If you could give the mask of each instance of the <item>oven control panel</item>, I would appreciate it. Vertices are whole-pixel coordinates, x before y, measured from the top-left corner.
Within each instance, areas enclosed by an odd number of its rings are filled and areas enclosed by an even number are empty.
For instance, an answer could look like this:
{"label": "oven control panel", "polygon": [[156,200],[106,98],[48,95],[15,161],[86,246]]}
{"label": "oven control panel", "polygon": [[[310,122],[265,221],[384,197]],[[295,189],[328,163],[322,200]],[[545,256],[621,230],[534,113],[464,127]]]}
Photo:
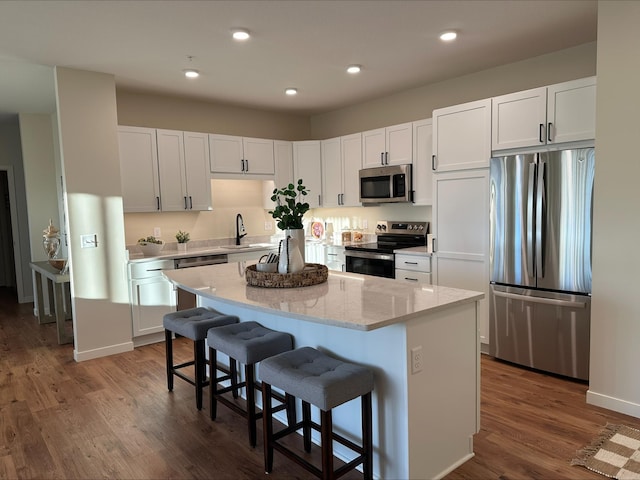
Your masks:
{"label": "oven control panel", "polygon": [[429,222],[424,222],[412,221],[408,222],[388,221],[377,221],[376,228],[376,234],[397,234],[426,235],[429,231]]}

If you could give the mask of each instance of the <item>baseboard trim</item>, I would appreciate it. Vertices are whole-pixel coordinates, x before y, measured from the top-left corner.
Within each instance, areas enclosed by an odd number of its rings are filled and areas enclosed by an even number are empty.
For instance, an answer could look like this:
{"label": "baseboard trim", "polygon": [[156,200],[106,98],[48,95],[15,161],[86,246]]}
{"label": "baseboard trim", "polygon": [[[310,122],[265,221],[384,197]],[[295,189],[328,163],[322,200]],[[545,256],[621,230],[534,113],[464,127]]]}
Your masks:
{"label": "baseboard trim", "polygon": [[640,418],[640,404],[635,403],[624,400],[588,390],[587,392],[586,399],[587,403],[593,405],[628,415],[638,418]]}
{"label": "baseboard trim", "polygon": [[79,352],[77,349],[74,349],[74,361],[79,362],[94,359],[116,354],[132,351],[134,348],[133,342],[129,341],[121,344],[113,345],[96,349]]}

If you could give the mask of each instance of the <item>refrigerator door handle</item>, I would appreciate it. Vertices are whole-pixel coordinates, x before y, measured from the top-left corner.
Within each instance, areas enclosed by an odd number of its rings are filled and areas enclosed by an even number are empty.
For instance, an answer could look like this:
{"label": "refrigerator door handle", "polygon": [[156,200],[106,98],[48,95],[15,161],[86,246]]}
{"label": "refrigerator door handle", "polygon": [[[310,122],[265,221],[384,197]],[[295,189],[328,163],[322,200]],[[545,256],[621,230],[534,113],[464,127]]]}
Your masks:
{"label": "refrigerator door handle", "polygon": [[534,276],[534,244],[533,240],[534,232],[534,203],[533,194],[535,186],[536,163],[529,163],[529,181],[528,190],[529,194],[527,200],[527,246],[526,244],[527,252],[527,268],[530,276]]}
{"label": "refrigerator door handle", "polygon": [[580,301],[572,301],[530,296],[504,292],[494,290],[493,292],[494,296],[520,301],[550,305],[561,307],[586,308],[588,302]]}
{"label": "refrigerator door handle", "polygon": [[535,242],[536,260],[536,276],[539,278],[544,278],[545,273],[544,268],[544,222],[546,216],[544,211],[545,205],[544,197],[545,193],[545,178],[546,164],[544,160],[540,160],[538,164],[538,175],[536,189],[536,238]]}

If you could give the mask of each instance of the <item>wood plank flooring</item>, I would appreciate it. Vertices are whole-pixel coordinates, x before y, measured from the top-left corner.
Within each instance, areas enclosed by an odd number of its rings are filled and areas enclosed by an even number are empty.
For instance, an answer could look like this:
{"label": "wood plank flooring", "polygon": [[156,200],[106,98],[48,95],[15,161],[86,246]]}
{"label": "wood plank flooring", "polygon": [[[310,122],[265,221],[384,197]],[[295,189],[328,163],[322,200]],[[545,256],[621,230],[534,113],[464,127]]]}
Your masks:
{"label": "wood plank flooring", "polygon": [[[248,447],[245,421],[221,405],[216,422],[209,421],[207,407],[199,412],[195,409],[194,388],[177,378],[173,394],[167,392],[164,365],[164,344],[145,346],[123,354],[79,363],[73,361],[71,345],[57,345],[55,324],[39,325],[32,314],[33,304],[18,305],[10,292],[0,288],[0,479],[85,479],[102,478],[135,479],[263,479],[261,428],[257,448]],[[640,420],[585,404],[585,384],[511,366],[482,356],[482,429],[474,438],[475,457],[448,475],[446,479],[602,479],[599,475],[569,464],[576,451],[589,442],[607,422],[623,423],[640,429]],[[312,475],[276,453],[271,479],[307,479]],[[191,353],[191,343],[186,340],[176,341],[176,358],[187,359]],[[342,478],[362,478],[357,471]]]}

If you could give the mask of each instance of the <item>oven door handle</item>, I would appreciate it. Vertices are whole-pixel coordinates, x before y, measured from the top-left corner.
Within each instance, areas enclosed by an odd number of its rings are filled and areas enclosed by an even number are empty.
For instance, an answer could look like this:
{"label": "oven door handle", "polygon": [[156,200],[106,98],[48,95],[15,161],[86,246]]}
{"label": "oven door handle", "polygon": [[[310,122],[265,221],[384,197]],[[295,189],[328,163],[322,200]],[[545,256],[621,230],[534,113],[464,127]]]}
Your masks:
{"label": "oven door handle", "polygon": [[394,254],[379,253],[371,252],[360,252],[352,250],[345,250],[345,256],[349,256],[359,258],[378,260],[394,261]]}

